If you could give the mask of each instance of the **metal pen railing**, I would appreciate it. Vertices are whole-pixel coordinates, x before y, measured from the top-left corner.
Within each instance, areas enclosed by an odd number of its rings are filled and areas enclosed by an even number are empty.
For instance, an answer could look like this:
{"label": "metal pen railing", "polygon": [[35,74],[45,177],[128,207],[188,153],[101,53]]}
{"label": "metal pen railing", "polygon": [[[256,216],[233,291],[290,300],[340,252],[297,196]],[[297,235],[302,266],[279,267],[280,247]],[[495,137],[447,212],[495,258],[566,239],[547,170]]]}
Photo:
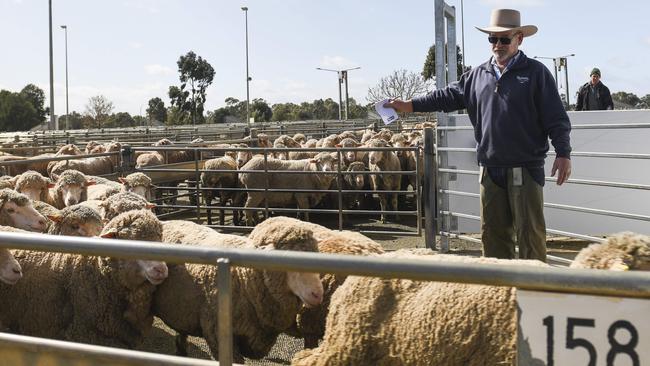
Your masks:
{"label": "metal pen railing", "polygon": [[[169,245],[146,242],[92,238],[72,237],[0,232],[0,243],[2,247],[51,252],[71,253],[94,256],[106,256],[127,259],[143,259],[164,261],[170,263],[195,263],[218,266],[218,279],[217,283],[219,328],[219,361],[222,366],[232,365],[232,301],[230,269],[235,266],[273,271],[309,272],[433,281],[500,286],[510,286],[528,290],[645,298],[650,298],[650,274],[642,272],[625,272],[519,266],[503,266],[490,264],[460,263],[394,258],[368,257],[285,251],[270,251],[239,249],[224,249],[212,247],[184,245]],[[69,351],[71,346],[66,344],[58,346]]]}

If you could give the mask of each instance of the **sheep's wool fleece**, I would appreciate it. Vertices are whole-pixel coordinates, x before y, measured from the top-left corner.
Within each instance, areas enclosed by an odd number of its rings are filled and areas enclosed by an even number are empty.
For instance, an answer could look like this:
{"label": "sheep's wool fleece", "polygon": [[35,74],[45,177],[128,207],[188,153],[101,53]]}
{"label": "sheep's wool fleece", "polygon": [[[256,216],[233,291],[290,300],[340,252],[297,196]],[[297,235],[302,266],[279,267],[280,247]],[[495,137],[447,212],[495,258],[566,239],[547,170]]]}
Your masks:
{"label": "sheep's wool fleece", "polygon": [[19,176],[16,181],[16,186],[18,187],[39,186],[46,187],[48,182],[46,178],[38,172],[32,171],[27,171]]}
{"label": "sheep's wool fleece", "polygon": [[148,203],[143,197],[131,192],[120,192],[105,199],[101,205],[105,211],[104,215],[107,219],[111,219],[117,215],[117,214],[133,210],[140,210],[145,208]]}
{"label": "sheep's wool fleece", "polygon": [[[345,365],[423,365],[467,366],[492,365],[514,365],[516,356],[517,312],[514,288],[490,286],[349,276],[332,297],[324,340],[318,348],[300,352],[293,358],[292,365],[326,366]],[[419,255],[403,251],[382,255],[386,256],[418,260],[500,264],[546,266],[543,262],[515,260],[499,260],[491,258],[474,258],[449,255]]]}
{"label": "sheep's wool fleece", "polygon": [[17,206],[23,206],[27,205],[31,200],[26,196],[13,190],[8,188],[0,189],[0,209],[6,202],[10,201],[14,202]]}
{"label": "sheep's wool fleece", "polygon": [[580,251],[571,265],[572,268],[603,269],[634,270],[643,269],[650,270],[650,236],[643,235],[630,232],[623,232],[608,237],[605,242],[588,246]]}
{"label": "sheep's wool fleece", "polygon": [[116,239],[135,240],[162,242],[162,224],[154,214],[148,210],[133,210],[121,214],[115,217],[108,222],[102,231],[102,235],[111,232],[116,233]]}
{"label": "sheep's wool fleece", "polygon": [[60,210],[63,222],[70,222],[74,221],[83,222],[93,221],[101,223],[102,219],[97,211],[87,206],[79,205],[73,205]]}
{"label": "sheep's wool fleece", "polygon": [[142,173],[138,172],[129,175],[125,177],[125,179],[129,187],[144,186],[148,187],[151,185],[152,181],[148,176]]}
{"label": "sheep's wool fleece", "polygon": [[64,185],[81,185],[81,186],[85,185],[87,180],[84,174],[76,170],[69,169],[60,174],[57,181],[55,188],[56,189]]}

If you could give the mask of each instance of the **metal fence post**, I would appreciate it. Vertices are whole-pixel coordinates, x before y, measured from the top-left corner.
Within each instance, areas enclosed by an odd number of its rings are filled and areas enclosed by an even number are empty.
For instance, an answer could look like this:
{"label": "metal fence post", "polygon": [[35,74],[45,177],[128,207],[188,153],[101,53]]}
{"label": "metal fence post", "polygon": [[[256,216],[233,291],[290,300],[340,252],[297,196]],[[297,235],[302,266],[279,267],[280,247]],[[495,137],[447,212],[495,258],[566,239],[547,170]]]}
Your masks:
{"label": "metal fence post", "polygon": [[218,357],[219,365],[224,366],[231,366],[233,361],[233,346],[232,323],[232,304],[231,281],[231,266],[228,258],[220,258],[217,261],[218,280],[217,278],[218,294],[218,349],[219,355]]}
{"label": "metal fence post", "polygon": [[134,166],[133,157],[134,159],[133,149],[132,151],[131,146],[123,146],[121,150],[121,166],[120,168],[122,173],[128,172],[132,170]]}
{"label": "metal fence post", "polygon": [[424,156],[423,196],[424,200],[425,228],[425,247],[436,250],[437,218],[437,208],[436,181],[437,169],[436,164],[434,131],[431,127],[424,128],[424,144],[423,148]]}

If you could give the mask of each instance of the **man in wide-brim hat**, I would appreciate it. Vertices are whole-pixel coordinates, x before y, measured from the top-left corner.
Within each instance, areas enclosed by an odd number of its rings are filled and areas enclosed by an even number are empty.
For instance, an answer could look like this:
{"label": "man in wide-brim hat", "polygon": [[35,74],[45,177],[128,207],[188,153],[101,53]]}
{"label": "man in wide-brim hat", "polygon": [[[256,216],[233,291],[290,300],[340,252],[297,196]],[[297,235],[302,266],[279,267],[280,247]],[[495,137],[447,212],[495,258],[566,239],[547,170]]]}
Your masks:
{"label": "man in wide-brim hat", "polygon": [[463,74],[458,82],[452,83],[445,88],[408,101],[390,100],[385,106],[404,112],[452,111],[466,109],[474,129],[479,168],[481,216],[481,230],[484,255],[501,258],[515,258],[515,245],[519,245],[519,258],[546,260],[546,232],[543,208],[544,163],[549,147],[549,137],[557,154],[550,175],[557,176],[557,184],[561,185],[568,180],[571,172],[570,122],[551,74],[543,64],[526,56],[519,48],[525,38],[538,32],[535,25],[521,25],[519,10],[497,9],[492,11],[490,25],[476,28],[487,34],[492,53],[490,60]]}

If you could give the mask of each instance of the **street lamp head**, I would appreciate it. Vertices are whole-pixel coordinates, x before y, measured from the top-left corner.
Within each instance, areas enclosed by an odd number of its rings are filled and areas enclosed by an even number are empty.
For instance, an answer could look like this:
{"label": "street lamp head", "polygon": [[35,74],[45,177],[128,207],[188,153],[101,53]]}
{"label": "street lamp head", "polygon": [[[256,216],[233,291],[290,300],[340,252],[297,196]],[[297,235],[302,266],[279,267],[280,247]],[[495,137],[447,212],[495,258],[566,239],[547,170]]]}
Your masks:
{"label": "street lamp head", "polygon": [[248,7],[244,7],[246,6],[242,7],[241,6],[241,10],[246,11],[248,11]]}
{"label": "street lamp head", "polygon": [[67,29],[67,25],[61,25],[61,27],[60,25],[61,29]]}

